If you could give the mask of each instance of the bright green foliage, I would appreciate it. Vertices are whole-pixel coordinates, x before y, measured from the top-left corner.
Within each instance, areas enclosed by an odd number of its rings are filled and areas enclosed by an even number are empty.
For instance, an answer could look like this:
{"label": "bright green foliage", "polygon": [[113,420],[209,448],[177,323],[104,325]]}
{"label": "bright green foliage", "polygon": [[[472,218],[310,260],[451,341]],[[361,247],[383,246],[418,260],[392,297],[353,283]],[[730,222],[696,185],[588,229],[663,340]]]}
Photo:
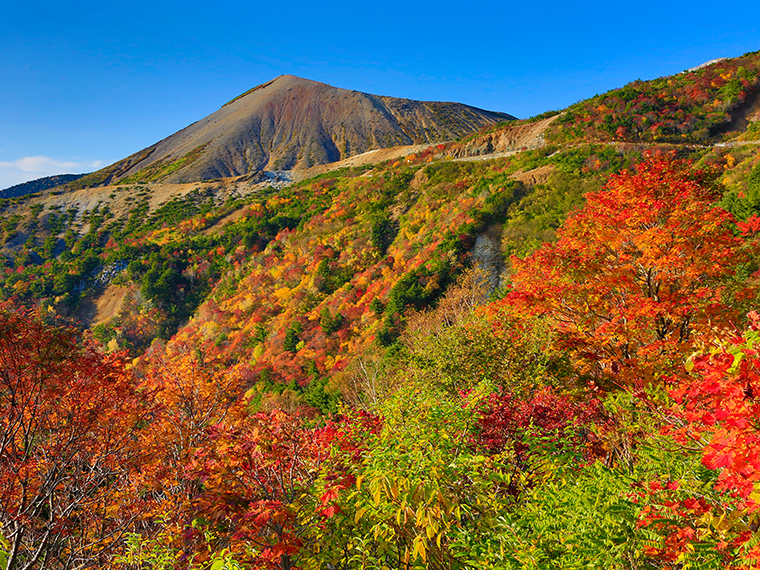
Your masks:
{"label": "bright green foliage", "polygon": [[174,568],[178,561],[181,553],[178,549],[171,546],[173,539],[167,532],[161,532],[153,539],[147,539],[137,533],[128,533],[125,538],[124,554],[117,556],[115,562],[125,568],[134,568],[138,569],[146,567],[152,570],[169,570]]}
{"label": "bright green foliage", "polygon": [[547,326],[539,320],[520,321],[509,315],[507,310],[501,310],[487,317],[482,314],[471,313],[455,323],[441,323],[439,313],[424,315],[411,323],[403,340],[410,360],[408,367],[416,377],[427,384],[437,386],[454,394],[471,389],[485,381],[517,393],[527,393],[552,380],[556,383],[564,373],[562,355],[553,350],[551,336]]}
{"label": "bright green foliage", "polygon": [[511,475],[500,461],[479,454],[469,445],[478,405],[486,386],[481,386],[463,399],[410,382],[377,410],[384,423],[377,433],[365,435],[366,452],[357,472],[356,487],[343,493],[336,503],[342,511],[328,520],[329,529],[322,538],[319,559],[341,568],[462,568],[450,546],[453,529],[484,533],[509,501],[499,490],[501,484],[509,482]]}
{"label": "bright green foliage", "polygon": [[[581,469],[565,462],[554,465],[556,475],[553,480],[535,490],[525,506],[509,518],[509,528],[513,534],[505,535],[519,562],[514,568],[577,568],[632,569],[658,567],[666,560],[661,554],[669,552],[671,541],[683,524],[697,528],[696,534],[702,537],[678,560],[697,568],[725,569],[727,555],[717,547],[721,539],[718,533],[708,531],[704,522],[710,518],[679,519],[678,510],[672,507],[682,501],[704,498],[714,503],[721,497],[712,490],[717,474],[700,465],[698,456],[681,451],[670,439],[651,436],[638,444],[631,468],[605,466],[599,462]],[[668,499],[660,505],[653,489],[667,489]],[[642,524],[641,520],[652,512],[656,513],[649,522]]]}
{"label": "bright green foliage", "polygon": [[[460,560],[474,568],[523,569],[576,569],[591,568],[624,570],[667,567],[668,552],[688,567],[718,569],[724,568],[731,555],[718,545],[723,536],[719,526],[730,512],[718,506],[724,498],[714,489],[718,474],[700,464],[698,454],[680,448],[672,439],[657,435],[657,420],[630,395],[622,393],[607,401],[607,409],[615,423],[588,427],[591,438],[614,447],[605,460],[592,462],[580,455],[567,452],[572,448],[553,438],[533,439],[534,459],[543,478],[534,480],[530,491],[525,493],[520,503],[502,511],[486,534],[476,535],[459,528],[453,543]],[[695,529],[693,548],[678,555],[676,536],[683,527]],[[683,505],[706,505],[706,510],[695,509],[695,516]],[[652,399],[661,399],[664,395],[649,394]]]}
{"label": "bright green foliage", "polygon": [[10,543],[6,540],[4,536],[0,532],[0,568],[6,568],[11,547]]}
{"label": "bright green foliage", "polygon": [[[174,540],[173,536],[166,531],[162,531],[152,538],[147,538],[137,533],[128,533],[124,540],[124,553],[115,557],[116,567],[128,570],[172,570],[181,565],[188,570],[243,570],[243,566],[239,564],[227,549],[213,553],[210,544],[205,562],[199,562],[193,556],[188,563],[183,561],[183,553],[178,549],[171,546]],[[211,533],[206,533],[206,539],[212,542],[214,537]]]}
{"label": "bright green foliage", "polygon": [[[617,470],[611,470],[598,463],[588,468],[574,472],[568,471],[538,487],[523,507],[512,512],[504,512],[488,532],[478,536],[469,536],[464,533],[457,537],[456,544],[465,562],[474,568],[533,569],[578,569],[585,568],[622,569],[637,568],[635,561],[642,545],[636,529],[638,507],[628,496],[632,479]],[[559,461],[552,465],[553,469],[563,468]]]}
{"label": "bright green foliage", "polygon": [[742,191],[733,191],[726,194],[723,199],[723,206],[741,220],[745,220],[754,215],[760,214],[760,161],[752,167],[746,181],[746,188]]}

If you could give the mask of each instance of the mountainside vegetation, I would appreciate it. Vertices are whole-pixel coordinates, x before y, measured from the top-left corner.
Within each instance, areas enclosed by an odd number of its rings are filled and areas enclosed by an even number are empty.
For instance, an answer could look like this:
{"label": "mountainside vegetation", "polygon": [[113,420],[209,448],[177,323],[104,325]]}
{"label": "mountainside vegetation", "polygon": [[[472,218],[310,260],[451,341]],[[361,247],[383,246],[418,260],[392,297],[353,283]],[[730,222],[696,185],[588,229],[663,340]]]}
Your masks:
{"label": "mountainside vegetation", "polygon": [[743,57],[725,60],[692,72],[687,72],[651,81],[635,81],[623,87],[578,103],[568,108],[558,120],[550,139],[557,142],[573,140],[647,142],[680,142],[703,143],[716,140],[723,134],[746,130],[746,139],[756,140],[759,132],[755,122],[751,123],[746,116],[760,111],[758,95],[758,60],[756,54],[748,54]]}
{"label": "mountainside vegetation", "polygon": [[243,176],[184,184],[157,183],[126,177],[117,184],[89,189],[60,188],[0,201],[0,537],[0,568],[256,569],[747,569],[760,567],[760,359],[756,350],[760,328],[760,154],[758,146],[760,57],[760,51],[668,78],[637,82],[545,116],[484,128],[456,142],[436,143],[388,161],[338,167],[301,180]]}

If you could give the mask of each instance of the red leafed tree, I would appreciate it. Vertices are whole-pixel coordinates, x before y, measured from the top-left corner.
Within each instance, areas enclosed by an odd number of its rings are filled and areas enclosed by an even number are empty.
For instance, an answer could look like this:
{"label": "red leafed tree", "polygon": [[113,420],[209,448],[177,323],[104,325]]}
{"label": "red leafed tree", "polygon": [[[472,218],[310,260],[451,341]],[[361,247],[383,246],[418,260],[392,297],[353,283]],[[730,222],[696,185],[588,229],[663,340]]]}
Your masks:
{"label": "red leafed tree", "polygon": [[135,495],[129,490],[130,469],[136,463],[135,429],[141,410],[119,358],[103,356],[87,343],[81,343],[72,330],[44,324],[36,315],[15,312],[0,306],[0,531],[9,544],[7,570],[49,567],[71,568],[86,565],[103,565],[111,543],[130,521],[130,503],[134,506]]}
{"label": "red leafed tree", "polygon": [[623,385],[638,386],[651,381],[659,372],[676,366],[690,349],[694,334],[731,321],[734,312],[726,300],[731,297],[724,284],[738,262],[740,240],[732,235],[732,215],[714,205],[718,195],[709,180],[702,173],[691,171],[687,162],[653,157],[632,170],[612,176],[603,191],[588,194],[586,206],[568,220],[558,232],[558,242],[547,245],[525,260],[515,259],[514,290],[505,301],[532,314],[543,314],[554,320],[562,345],[570,350],[580,371],[598,379],[605,377]]}
{"label": "red leafed tree", "polygon": [[498,454],[508,450],[513,454],[511,462],[521,476],[512,478],[504,490],[516,499],[531,482],[533,471],[532,460],[536,457],[527,440],[542,440],[553,445],[568,446],[567,450],[582,453],[590,451],[589,441],[580,435],[584,426],[602,418],[600,401],[593,399],[583,402],[574,402],[566,396],[558,393],[549,387],[544,387],[528,398],[522,398],[510,393],[491,394],[485,402],[478,419],[478,434],[475,442],[488,454]]}
{"label": "red leafed tree", "polygon": [[529,450],[528,446],[524,441],[525,437],[530,431],[542,437],[569,438],[578,428],[600,417],[600,402],[595,399],[580,403],[571,401],[567,396],[557,393],[549,387],[545,387],[525,400],[510,394],[493,394],[488,397],[479,419],[478,443],[489,453],[498,453],[508,446],[512,447],[518,460],[524,460]]}
{"label": "red leafed tree", "polygon": [[[297,554],[303,545],[302,536],[304,525],[312,524],[321,506],[309,504],[308,492],[314,485],[329,454],[331,444],[338,432],[331,426],[319,429],[308,429],[296,418],[279,411],[269,413],[258,413],[231,424],[215,426],[211,431],[211,441],[197,456],[191,473],[201,478],[204,492],[196,504],[200,512],[209,520],[230,530],[229,545],[238,556],[252,555],[251,563],[257,568],[278,568],[289,570],[296,567]],[[244,545],[253,546],[253,551],[245,552]]]}
{"label": "red leafed tree", "polygon": [[693,357],[687,367],[692,370],[692,374],[675,380],[676,385],[671,394],[677,402],[676,414],[683,422],[672,432],[680,442],[692,448],[695,442],[704,446],[702,463],[708,468],[720,470],[717,489],[735,493],[747,499],[760,488],[760,428],[757,421],[760,416],[760,355],[755,347],[760,337],[760,315],[751,312],[751,329],[712,352]]}
{"label": "red leafed tree", "polygon": [[726,559],[725,567],[740,568],[758,568],[760,549],[757,538],[760,506],[757,501],[760,488],[760,398],[760,359],[756,347],[760,337],[760,315],[752,311],[750,328],[742,334],[717,340],[711,349],[691,357],[687,364],[688,373],[681,372],[669,379],[674,403],[666,417],[671,421],[662,429],[686,449],[699,452],[703,466],[719,472],[711,493],[678,494],[679,483],[671,480],[666,486],[655,480],[647,486],[648,506],[641,512],[641,525],[656,529],[666,536],[664,543],[650,547],[650,555],[672,562],[693,549],[695,544],[713,540],[715,551]]}

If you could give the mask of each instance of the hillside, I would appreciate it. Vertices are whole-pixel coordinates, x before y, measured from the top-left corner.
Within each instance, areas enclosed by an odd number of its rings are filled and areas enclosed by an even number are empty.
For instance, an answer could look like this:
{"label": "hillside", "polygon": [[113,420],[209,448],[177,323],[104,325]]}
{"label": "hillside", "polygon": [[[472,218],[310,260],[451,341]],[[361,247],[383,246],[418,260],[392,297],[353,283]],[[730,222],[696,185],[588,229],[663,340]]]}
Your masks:
{"label": "hillside", "polygon": [[38,192],[78,180],[84,176],[84,174],[61,174],[42,178],[19,184],[0,190],[0,199],[17,197]]}
{"label": "hillside", "polygon": [[[132,162],[106,186],[50,189],[36,195],[2,200],[0,302],[0,365],[12,368],[0,381],[27,377],[34,406],[9,418],[31,418],[33,464],[14,451],[0,467],[2,497],[35,493],[31,505],[56,505],[66,531],[51,532],[46,512],[0,514],[26,530],[19,540],[29,552],[50,540],[49,557],[78,557],[120,567],[277,568],[533,569],[757,568],[760,557],[757,498],[760,492],[758,314],[760,295],[760,51],[651,81],[640,81],[540,117],[473,129],[458,141],[415,144],[411,133],[400,147],[371,150],[307,168],[295,155],[292,172],[261,171],[182,184],[179,173],[198,175],[210,141],[194,162]],[[333,89],[286,76],[231,101],[215,120],[267,100],[273,91]],[[18,474],[61,472],[60,495]],[[210,122],[173,139],[195,149]],[[0,409],[16,409],[15,389],[0,386]],[[138,183],[139,172],[159,172],[161,181]],[[347,92],[352,105],[368,96]],[[57,327],[76,322],[77,332]]]}
{"label": "hillside", "polygon": [[337,161],[375,149],[450,140],[472,133],[485,126],[514,119],[511,115],[487,111],[456,103],[424,102],[368,94],[336,88],[317,82],[286,75],[252,89],[226,104],[218,111],[165,139],[83,179],[75,187],[163,181],[171,183],[198,181],[241,175],[263,170],[274,171],[300,169]]}
{"label": "hillside", "polygon": [[[300,323],[305,347],[324,306],[343,312],[339,286],[327,294],[316,270],[345,273],[347,280],[367,279],[376,286],[350,302],[359,302],[361,322],[343,321],[354,342],[340,341],[332,358],[343,359],[383,331],[396,331],[393,320],[406,309],[399,307],[371,318],[366,313],[376,294],[384,304],[396,281],[408,274],[432,280],[421,307],[445,290],[450,268],[466,265],[473,245],[495,252],[495,265],[506,271],[508,254],[524,254],[551,237],[569,210],[581,203],[583,193],[599,187],[607,175],[640,160],[648,150],[691,156],[701,163],[725,164],[726,199],[737,200],[753,151],[754,102],[757,98],[757,56],[744,56],[673,77],[635,84],[638,91],[658,100],[670,100],[690,85],[706,90],[700,97],[718,101],[737,73],[743,90],[724,103],[728,124],[746,116],[745,124],[713,139],[713,145],[750,145],[744,150],[686,142],[629,140],[599,141],[572,125],[595,125],[582,117],[580,109],[599,111],[601,100],[613,110],[613,100],[624,99],[619,89],[578,104],[563,113],[487,128],[456,143],[405,146],[365,152],[336,162],[276,175],[264,172],[198,183],[124,183],[96,188],[47,190],[39,196],[4,201],[2,226],[6,272],[0,283],[3,297],[51,305],[86,326],[99,323],[99,336],[114,347],[128,347],[136,357],[157,335],[167,340],[176,332],[194,344],[212,342],[208,352],[224,354],[230,342],[238,359],[258,345],[240,346],[263,318],[269,334],[254,370],[264,369],[270,360],[281,361],[282,337],[294,321]],[[274,93],[295,105],[292,90],[318,90],[320,99],[335,96],[338,101],[367,101],[367,96],[284,76],[232,101],[216,114],[155,146],[168,150],[176,141],[204,135],[215,121],[239,126],[243,111],[272,104]],[[268,313],[274,290],[285,291],[279,278],[259,283],[255,276],[271,264],[290,263],[279,250],[294,240],[301,244],[288,255],[309,258],[310,265],[286,270],[300,272],[300,287],[292,273],[287,290],[297,299],[303,295],[312,300],[303,305],[291,298],[277,300],[275,313]],[[226,342],[217,344],[216,334],[199,339],[195,331],[207,317],[194,313],[209,295],[223,305],[248,305],[252,319],[226,331],[226,316],[212,317]],[[688,97],[683,103],[668,103],[677,115],[689,104],[695,127],[710,117],[704,106],[696,108]],[[328,246],[332,262],[314,253],[338,238],[319,226],[341,229],[339,243]],[[274,259],[267,255],[270,242],[286,230],[291,237],[278,246]],[[443,231],[439,217],[462,220]],[[313,351],[323,350],[327,339],[316,335]],[[393,267],[382,269],[386,255],[395,260]],[[218,281],[226,275],[222,292],[214,292]],[[303,102],[300,108],[307,116],[314,110]],[[150,321],[139,320],[145,310],[154,316]],[[143,331],[135,321],[153,324]],[[398,101],[385,101],[398,109]]]}
{"label": "hillside", "polygon": [[[758,110],[758,73],[760,61],[756,52],[737,58],[718,60],[711,64],[675,75],[650,81],[635,81],[623,87],[578,103],[568,108],[555,124],[547,139],[563,144],[575,140],[612,142],[616,141],[637,142],[690,143],[705,144],[738,135],[747,130]],[[749,128],[750,138],[757,139],[758,127]]]}
{"label": "hillside", "polygon": [[[746,150],[661,141],[590,141],[583,132],[563,143],[552,142],[579,120],[579,109],[599,109],[583,101],[564,113],[485,129],[456,143],[404,146],[368,152],[335,162],[281,175],[258,173],[199,183],[128,183],[78,190],[50,190],[37,197],[4,202],[3,234],[6,274],[1,283],[4,297],[49,304],[86,325],[99,324],[99,336],[113,347],[128,347],[136,356],[158,335],[167,340],[176,332],[193,344],[205,344],[194,331],[208,318],[194,313],[210,294],[223,306],[248,305],[252,319],[226,331],[226,315],[212,317],[226,342],[217,345],[216,334],[210,336],[209,353],[245,355],[258,345],[241,346],[262,318],[270,336],[254,369],[264,369],[270,360],[282,361],[282,336],[293,323],[300,322],[305,347],[325,303],[338,312],[345,302],[331,297],[344,293],[320,291],[318,267],[356,278],[364,274],[379,289],[354,300],[361,308],[361,325],[346,318],[344,325],[355,341],[342,340],[332,358],[343,358],[382,332],[395,330],[394,313],[403,314],[403,307],[394,308],[388,319],[363,315],[376,294],[384,301],[398,279],[419,267],[435,281],[448,272],[444,265],[462,266],[476,242],[495,254],[502,272],[510,265],[503,261],[510,253],[524,254],[551,237],[567,212],[581,203],[583,193],[600,186],[607,175],[641,160],[646,150],[673,151],[705,163],[730,164],[724,177],[728,196],[738,195],[753,147],[750,140],[756,123],[748,120],[743,129],[715,139],[716,144],[749,144]],[[300,244],[290,255],[299,258],[336,240],[326,228],[342,228],[339,246],[328,247],[334,259],[324,268],[319,254],[308,254],[309,265],[298,269],[302,286],[287,285],[292,295],[313,299],[303,306],[291,298],[277,300],[278,311],[267,317],[274,289],[285,291],[279,278],[260,284],[254,276],[273,263],[291,263],[281,256],[267,257],[268,242],[286,230]],[[663,86],[715,84],[704,96],[714,98],[725,91],[725,84],[713,79],[754,68],[756,59],[746,56],[677,76],[637,85],[643,94]],[[327,86],[286,77],[239,97],[222,109],[232,111],[250,97],[249,107],[257,106],[268,89],[318,88],[322,94],[331,92]],[[757,98],[756,72],[734,102],[733,115],[753,118],[751,102]],[[223,286],[224,293],[213,293],[216,282],[231,271],[238,276]],[[147,310],[153,315],[150,327],[140,331],[138,316]],[[438,217],[464,220],[444,232]],[[498,203],[498,212],[479,222],[480,208],[492,209]],[[432,301],[445,287],[447,278],[427,294]],[[431,271],[436,256],[445,254],[450,261]],[[620,96],[618,90],[595,98],[609,102]],[[313,351],[323,350],[327,339],[317,335]],[[394,267],[381,270],[385,254],[395,260]],[[414,217],[436,222],[422,226]],[[165,280],[157,286],[149,284],[162,276]],[[695,125],[707,116],[695,114]],[[235,301],[238,289],[246,301]],[[353,98],[366,96],[348,91]]]}

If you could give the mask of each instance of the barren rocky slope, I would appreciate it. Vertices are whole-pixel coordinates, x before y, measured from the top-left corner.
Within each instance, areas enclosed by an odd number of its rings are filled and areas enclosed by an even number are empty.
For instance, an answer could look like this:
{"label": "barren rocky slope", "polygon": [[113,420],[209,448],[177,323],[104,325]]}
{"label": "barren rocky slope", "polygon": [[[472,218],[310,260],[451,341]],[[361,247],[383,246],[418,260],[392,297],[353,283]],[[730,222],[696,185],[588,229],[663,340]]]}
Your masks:
{"label": "barren rocky slope", "polygon": [[150,147],[89,176],[77,183],[80,187],[135,182],[185,182],[241,175],[256,171],[301,169],[340,160],[375,149],[448,140],[470,134],[485,126],[513,119],[511,115],[483,110],[457,103],[426,102],[372,95],[338,88],[305,79],[285,75],[251,90],[225,105],[218,111]]}

